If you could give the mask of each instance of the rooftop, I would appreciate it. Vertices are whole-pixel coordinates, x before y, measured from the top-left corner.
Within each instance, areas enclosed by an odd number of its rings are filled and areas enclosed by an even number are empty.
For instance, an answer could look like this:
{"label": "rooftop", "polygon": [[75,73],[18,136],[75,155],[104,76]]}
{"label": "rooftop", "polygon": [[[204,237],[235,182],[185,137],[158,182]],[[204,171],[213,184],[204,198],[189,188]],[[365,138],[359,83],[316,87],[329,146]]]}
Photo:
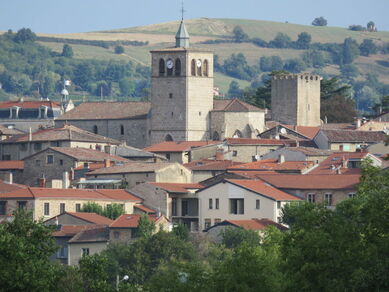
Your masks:
{"label": "rooftop", "polygon": [[164,152],[162,153],[169,152],[180,152],[189,151],[194,148],[210,145],[220,144],[222,142],[218,141],[166,141],[156,144],[152,145],[143,149],[143,150],[151,152]]}
{"label": "rooftop", "polygon": [[93,212],[89,213],[90,212],[65,212],[65,214],[68,214],[74,217],[81,219],[90,223],[96,224],[109,225],[114,221],[108,218],[97,214]]}
{"label": "rooftop", "polygon": [[[12,192],[18,190],[27,188],[29,186],[18,184],[13,183],[11,184],[2,180],[0,180],[0,193],[5,193]],[[1,199],[1,194],[0,197]]]}
{"label": "rooftop", "polygon": [[17,129],[13,128],[9,128],[3,125],[0,125],[0,134],[3,135],[9,136],[14,135],[23,134],[25,133]]}
{"label": "rooftop", "polygon": [[302,171],[311,167],[314,166],[314,162],[310,161],[288,161],[280,162],[275,159],[267,159],[265,160],[261,160],[249,163],[242,164],[235,166],[229,167],[228,170],[238,170],[251,171],[249,170],[256,171]]}
{"label": "rooftop", "polygon": [[345,130],[322,130],[320,131],[328,137],[329,142],[354,142],[358,143],[359,142],[363,143],[372,142],[380,142],[385,141],[386,137],[386,133],[379,131],[367,131]]}
{"label": "rooftop", "polygon": [[243,163],[239,162],[235,162],[231,160],[226,160],[206,159],[202,159],[183,164],[183,165],[189,169],[193,171],[210,171],[215,170],[213,171],[222,170],[226,170],[227,168],[243,164]]}
{"label": "rooftop", "polygon": [[[110,228],[137,228],[138,226],[138,222],[140,218],[143,215],[139,214],[123,214],[114,221],[110,226]],[[160,219],[153,215],[148,215],[149,219],[154,222],[159,221],[157,220]]]}
{"label": "rooftop", "polygon": [[178,163],[158,162],[154,163],[146,162],[129,162],[122,165],[117,165],[106,168],[101,168],[91,172],[87,173],[87,175],[110,174],[136,173],[146,173],[155,172],[161,169],[174,165],[179,165]]}
{"label": "rooftop", "polygon": [[294,145],[297,143],[293,140],[285,139],[262,139],[242,138],[227,138],[224,140],[227,144],[232,145]]}
{"label": "rooftop", "polygon": [[20,160],[3,160],[1,161],[0,162],[0,170],[23,170],[24,168],[24,161]]}
{"label": "rooftop", "polygon": [[145,118],[148,114],[150,110],[150,103],[146,102],[92,102],[94,103],[88,102],[90,103],[83,103],[73,109],[69,111],[57,118],[57,120],[84,120],[119,119],[141,119]]}
{"label": "rooftop", "polygon": [[94,228],[88,228],[84,229],[77,233],[74,237],[69,240],[69,243],[73,243],[94,242],[107,242],[109,239],[109,230],[107,226],[95,225],[94,224]]}
{"label": "rooftop", "polygon": [[264,110],[260,108],[242,101],[236,98],[232,99],[228,99],[214,100],[214,102],[213,111],[234,112],[263,112]]}
{"label": "rooftop", "polygon": [[55,107],[59,108],[60,106],[60,104],[56,102],[51,101],[47,101],[38,100],[34,101],[6,101],[0,102],[0,109],[10,108],[16,106],[24,109],[29,108],[29,109],[34,108],[38,108],[42,106],[46,106],[51,108],[55,108]]}
{"label": "rooftop", "polygon": [[264,230],[269,226],[274,226],[278,229],[283,230],[287,230],[288,228],[284,226],[269,219],[258,219],[254,218],[256,219],[246,220],[225,220],[224,222],[229,224],[243,228],[247,230],[255,230],[257,231]]}
{"label": "rooftop", "polygon": [[165,190],[169,192],[176,193],[188,193],[189,190],[197,190],[203,188],[203,186],[201,184],[197,183],[162,183],[150,182],[148,183],[154,186]]}

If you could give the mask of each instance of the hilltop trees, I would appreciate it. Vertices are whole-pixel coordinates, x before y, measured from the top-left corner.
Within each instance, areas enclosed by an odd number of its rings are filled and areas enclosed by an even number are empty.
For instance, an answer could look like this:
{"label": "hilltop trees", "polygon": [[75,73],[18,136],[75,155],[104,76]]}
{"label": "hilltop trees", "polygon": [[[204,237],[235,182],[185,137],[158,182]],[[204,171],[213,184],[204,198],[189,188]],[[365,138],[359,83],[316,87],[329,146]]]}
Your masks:
{"label": "hilltop trees", "polygon": [[71,46],[67,44],[64,44],[62,52],[61,56],[62,55],[63,57],[72,58],[73,56],[73,50]]}
{"label": "hilltop trees", "polygon": [[233,39],[238,43],[245,42],[249,40],[249,36],[243,31],[242,27],[238,26],[235,26],[233,30]]}
{"label": "hilltop trees", "polygon": [[318,17],[313,20],[312,25],[315,26],[327,26],[327,20],[325,18],[321,16],[322,17]]}

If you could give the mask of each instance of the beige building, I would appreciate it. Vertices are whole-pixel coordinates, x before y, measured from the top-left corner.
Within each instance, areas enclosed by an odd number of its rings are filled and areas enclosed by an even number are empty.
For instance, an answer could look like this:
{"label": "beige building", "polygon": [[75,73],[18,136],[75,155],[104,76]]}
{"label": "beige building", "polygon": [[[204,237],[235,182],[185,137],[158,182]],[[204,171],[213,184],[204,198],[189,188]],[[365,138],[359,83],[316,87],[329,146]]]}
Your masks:
{"label": "beige building", "polygon": [[63,213],[66,211],[73,212],[79,212],[84,204],[90,202],[94,202],[104,207],[112,203],[122,204],[126,213],[134,213],[134,204],[142,202],[141,199],[126,191],[121,189],[110,190],[110,189],[89,190],[79,189],[55,189],[43,188],[30,187],[0,194],[0,211],[1,209],[0,219],[3,219],[14,211],[20,208],[24,208],[27,210],[32,211],[34,220],[44,219],[48,219]]}
{"label": "beige building", "polygon": [[245,220],[255,218],[261,219],[266,218],[276,222],[280,222],[281,216],[281,211],[284,205],[289,202],[302,200],[298,197],[287,193],[269,185],[260,180],[240,180],[228,179],[223,181],[199,190],[197,194],[199,198],[199,224],[200,230],[206,229],[225,220]]}

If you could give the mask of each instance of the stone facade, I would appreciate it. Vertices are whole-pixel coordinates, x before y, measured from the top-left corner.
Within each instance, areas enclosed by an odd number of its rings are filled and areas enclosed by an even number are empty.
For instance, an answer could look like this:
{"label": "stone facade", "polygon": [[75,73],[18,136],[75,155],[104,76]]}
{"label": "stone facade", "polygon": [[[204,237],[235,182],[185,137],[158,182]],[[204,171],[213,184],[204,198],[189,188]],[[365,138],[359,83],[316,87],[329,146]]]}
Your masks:
{"label": "stone facade", "polygon": [[273,76],[271,83],[272,119],[288,125],[311,126],[320,126],[320,83],[321,77],[316,75],[304,74],[298,74],[294,75],[279,75]]}

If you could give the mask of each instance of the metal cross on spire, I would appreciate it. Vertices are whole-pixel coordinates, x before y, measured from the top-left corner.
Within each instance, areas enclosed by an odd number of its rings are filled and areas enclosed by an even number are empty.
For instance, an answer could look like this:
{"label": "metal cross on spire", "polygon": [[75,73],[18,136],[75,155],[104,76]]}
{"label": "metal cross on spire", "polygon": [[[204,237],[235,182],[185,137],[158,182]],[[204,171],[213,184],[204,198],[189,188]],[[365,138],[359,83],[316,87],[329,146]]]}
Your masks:
{"label": "metal cross on spire", "polygon": [[184,0],[182,0],[182,6],[180,12],[181,12],[182,20],[183,22],[184,18],[184,11],[185,13],[184,6]]}

